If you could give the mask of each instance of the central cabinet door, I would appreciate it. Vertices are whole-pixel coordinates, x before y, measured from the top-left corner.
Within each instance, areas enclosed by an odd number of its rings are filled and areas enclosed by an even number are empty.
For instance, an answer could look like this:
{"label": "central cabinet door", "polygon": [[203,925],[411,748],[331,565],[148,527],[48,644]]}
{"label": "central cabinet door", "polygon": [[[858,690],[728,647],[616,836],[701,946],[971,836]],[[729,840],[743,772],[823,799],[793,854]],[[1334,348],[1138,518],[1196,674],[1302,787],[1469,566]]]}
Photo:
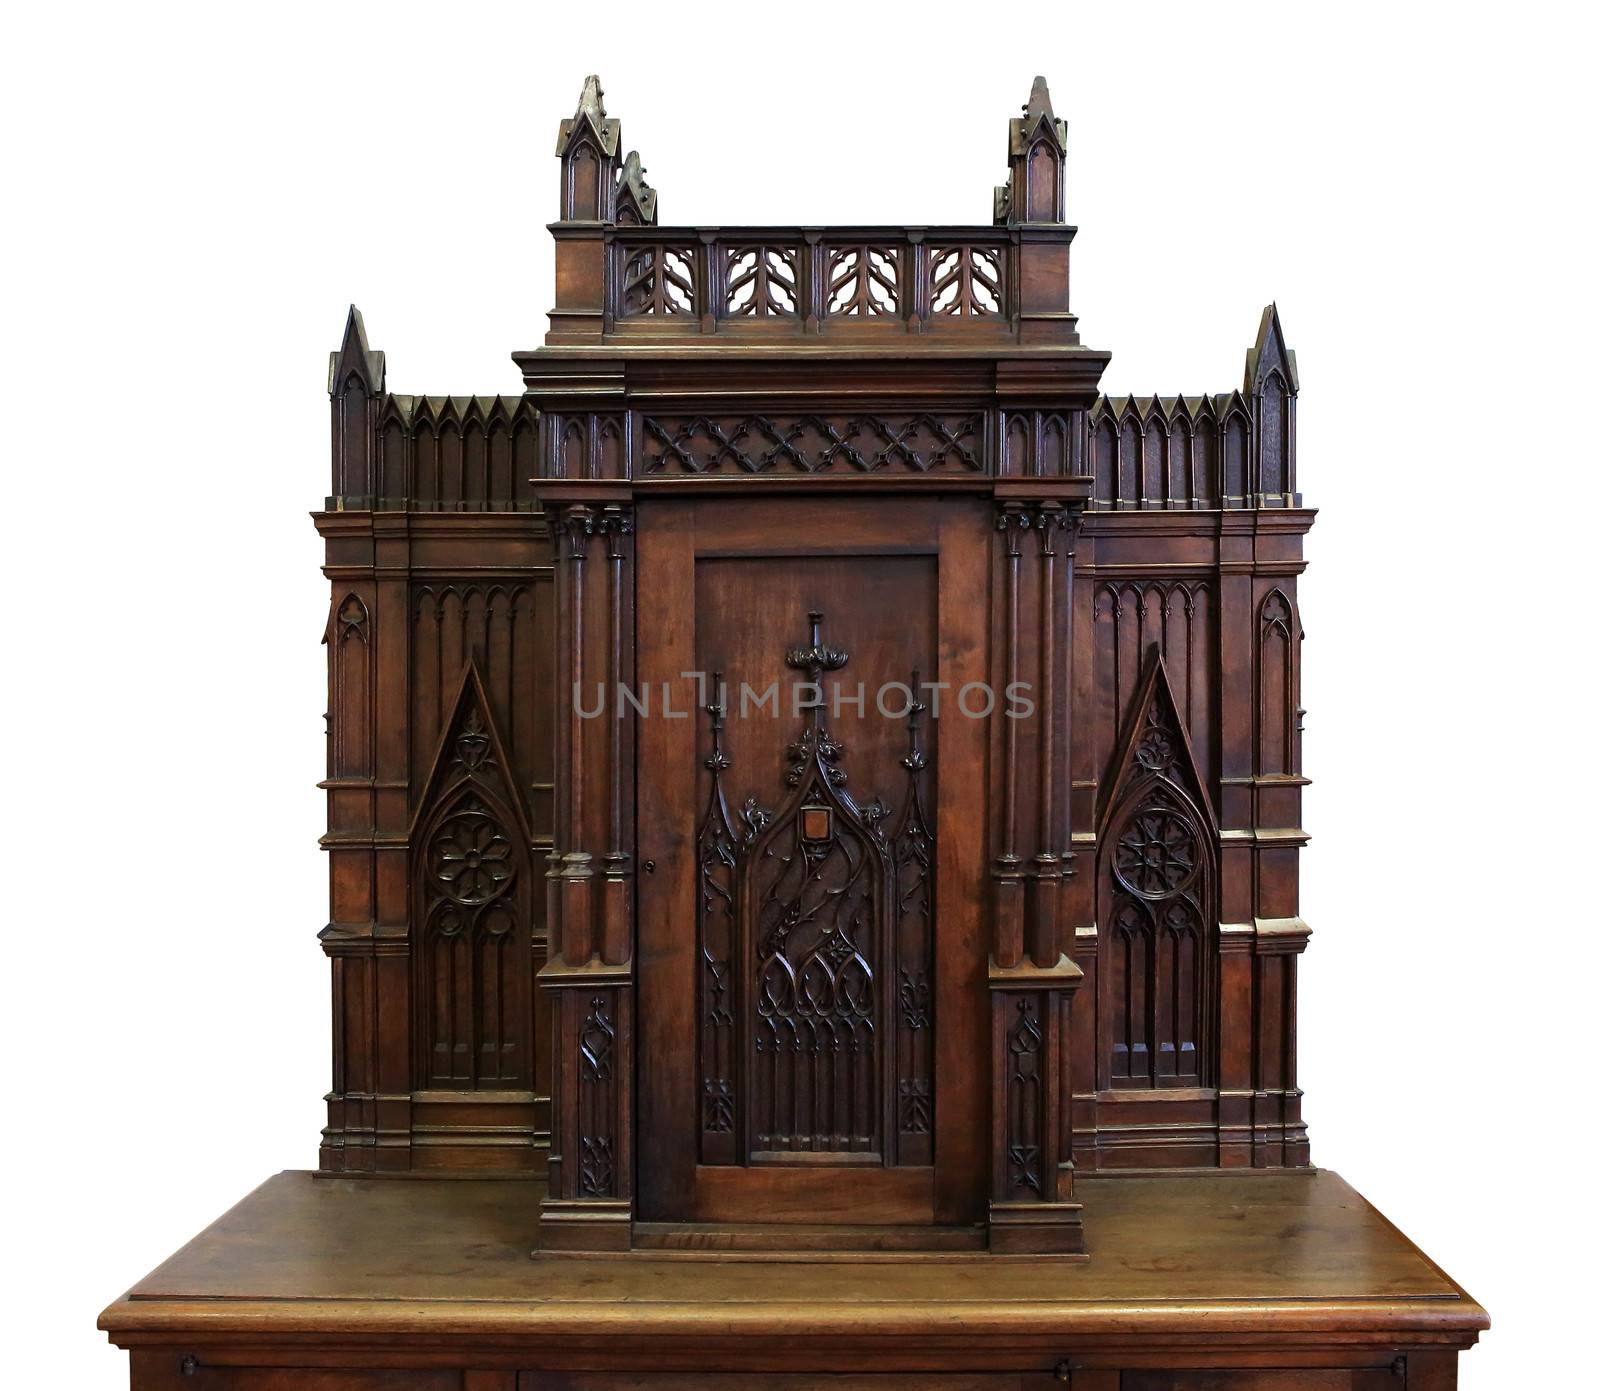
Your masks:
{"label": "central cabinet door", "polygon": [[972,497],[762,495],[649,501],[638,506],[638,717],[640,1217],[645,1220],[965,1225],[982,1217],[987,1106],[981,1007],[986,951],[980,928],[987,694],[987,506]]}

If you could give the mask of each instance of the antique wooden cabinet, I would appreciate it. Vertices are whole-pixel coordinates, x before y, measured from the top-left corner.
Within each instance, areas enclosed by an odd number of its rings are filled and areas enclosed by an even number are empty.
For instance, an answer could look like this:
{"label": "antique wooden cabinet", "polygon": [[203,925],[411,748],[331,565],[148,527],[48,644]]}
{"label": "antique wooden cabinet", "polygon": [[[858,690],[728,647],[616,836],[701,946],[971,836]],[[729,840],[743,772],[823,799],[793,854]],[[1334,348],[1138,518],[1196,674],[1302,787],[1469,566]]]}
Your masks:
{"label": "antique wooden cabinet", "polygon": [[1275,308],[1266,309],[1237,391],[1138,399],[1099,393],[1108,353],[1083,346],[1069,304],[1066,135],[1041,78],[1010,128],[992,224],[961,227],[669,227],[593,77],[557,140],[556,294],[544,347],[515,355],[525,389],[512,399],[396,395],[354,309],[331,365],[333,490],[316,522],[327,543],[328,779],[334,1065],[317,1175],[276,1178],[103,1316],[134,1357],[136,1387],[381,1387],[848,1386],[1280,1389],[1446,1387],[1483,1311],[1309,1155],[1294,1067],[1301,795],[1298,582],[1310,514],[1296,489],[1296,367]]}

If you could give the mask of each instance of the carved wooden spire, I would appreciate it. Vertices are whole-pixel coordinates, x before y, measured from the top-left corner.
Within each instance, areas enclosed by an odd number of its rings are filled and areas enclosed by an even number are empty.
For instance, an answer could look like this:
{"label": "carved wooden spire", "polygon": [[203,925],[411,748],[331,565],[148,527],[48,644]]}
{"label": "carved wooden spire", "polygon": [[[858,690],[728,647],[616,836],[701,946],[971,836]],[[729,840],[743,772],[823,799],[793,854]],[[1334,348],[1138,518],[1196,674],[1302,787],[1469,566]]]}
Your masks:
{"label": "carved wooden spire", "polygon": [[644,171],[637,151],[630,151],[625,158],[619,176],[614,219],[618,225],[633,226],[655,225],[657,221],[657,193],[644,179]]}
{"label": "carved wooden spire", "polygon": [[1045,77],[1037,76],[1020,118],[1011,119],[1008,156],[1011,170],[1006,184],[995,189],[995,222],[1001,224],[1064,222],[1064,170],[1066,147],[1066,123],[1055,118]]}
{"label": "carved wooden spire", "polygon": [[1252,450],[1250,490],[1257,506],[1296,506],[1295,412],[1298,389],[1298,374],[1294,351],[1288,349],[1275,303],[1264,308],[1255,346],[1247,353],[1243,389],[1256,425]]}
{"label": "carved wooden spire", "polygon": [[350,306],[341,347],[329,355],[328,389],[332,408],[332,479],[330,495],[339,507],[367,507],[376,488],[374,473],[376,420],[385,385],[385,354],[369,350],[361,314],[354,305]]}
{"label": "carved wooden spire", "polygon": [[620,143],[620,121],[606,117],[602,89],[597,75],[587,76],[574,116],[561,122],[556,149],[561,166],[560,220],[571,222],[610,222],[615,219],[616,191]]}
{"label": "carved wooden spire", "polygon": [[1287,347],[1276,304],[1272,302],[1263,311],[1256,343],[1247,353],[1244,386],[1245,394],[1253,396],[1257,394],[1263,382],[1275,371],[1281,374],[1290,394],[1298,394],[1298,375],[1294,351]]}
{"label": "carved wooden spire", "polygon": [[374,352],[369,349],[362,316],[353,303],[349,309],[341,347],[329,355],[328,389],[330,396],[338,396],[354,381],[358,382],[369,396],[381,394],[385,383],[385,355],[382,351]]}

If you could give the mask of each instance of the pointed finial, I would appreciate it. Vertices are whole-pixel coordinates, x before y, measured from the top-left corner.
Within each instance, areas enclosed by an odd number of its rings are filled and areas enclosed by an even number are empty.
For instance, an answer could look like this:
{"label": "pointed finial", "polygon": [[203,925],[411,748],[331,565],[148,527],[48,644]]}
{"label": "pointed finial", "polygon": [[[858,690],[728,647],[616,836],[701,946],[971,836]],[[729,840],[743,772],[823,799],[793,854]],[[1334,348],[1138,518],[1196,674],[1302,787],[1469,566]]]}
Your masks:
{"label": "pointed finial", "polygon": [[1007,184],[996,189],[994,213],[996,223],[1062,223],[1065,219],[1063,183],[1067,130],[1066,122],[1055,117],[1046,79],[1037,75],[1021,115],[1009,121],[1008,157],[1011,172]]}
{"label": "pointed finial", "polygon": [[558,156],[565,154],[569,145],[581,130],[590,133],[604,155],[615,156],[620,138],[620,122],[606,115],[602,90],[598,76],[591,74],[585,80],[574,115],[560,122],[556,152]]}
{"label": "pointed finial", "polygon": [[637,151],[630,151],[625,158],[619,177],[616,213],[616,220],[619,225],[654,225],[657,221],[657,193],[644,178],[645,171]]}
{"label": "pointed finial", "polygon": [[348,352],[353,349],[364,356],[369,349],[362,316],[358,308],[352,303],[349,307],[346,325],[342,341],[342,350]]}
{"label": "pointed finial", "polygon": [[350,304],[340,348],[329,356],[328,390],[331,396],[353,377],[357,378],[371,395],[383,392],[385,377],[385,353],[372,351],[369,347],[361,313],[355,305]]}
{"label": "pointed finial", "polygon": [[1247,352],[1244,385],[1245,395],[1253,394],[1259,382],[1275,368],[1281,370],[1291,394],[1297,394],[1299,384],[1295,354],[1287,345],[1277,307],[1274,301],[1264,308],[1254,347]]}

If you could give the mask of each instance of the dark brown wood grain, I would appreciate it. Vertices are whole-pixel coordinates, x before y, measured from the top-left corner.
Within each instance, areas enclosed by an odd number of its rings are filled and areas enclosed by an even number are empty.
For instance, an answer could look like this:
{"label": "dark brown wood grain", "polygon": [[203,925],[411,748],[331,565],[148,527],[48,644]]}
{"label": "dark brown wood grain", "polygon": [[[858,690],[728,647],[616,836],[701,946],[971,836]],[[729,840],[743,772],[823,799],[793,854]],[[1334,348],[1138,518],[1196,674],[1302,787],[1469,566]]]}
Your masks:
{"label": "dark brown wood grain", "polygon": [[[1429,1377],[1487,1324],[1482,1309],[1334,1174],[1310,1170],[1177,1176],[1101,1176],[1081,1181],[1079,1194],[1092,1213],[1089,1261],[967,1253],[837,1253],[823,1260],[783,1252],[687,1250],[528,1259],[526,1247],[537,1220],[538,1182],[326,1180],[289,1172],[270,1180],[106,1310],[101,1326],[146,1361],[135,1387],[185,1387],[177,1369],[189,1356],[221,1386],[249,1386],[237,1368],[452,1369],[536,1372],[532,1386],[567,1385],[562,1376],[636,1376],[648,1371],[786,1374],[925,1372],[935,1386],[940,1376],[1051,1377],[1063,1366],[1077,1385],[1162,1385],[1157,1377],[1189,1376],[1175,1386],[1316,1387],[1408,1364]],[[1447,1385],[1398,1375],[1389,1385]]]}
{"label": "dark brown wood grain", "polygon": [[606,1388],[633,1385],[928,1387],[1074,1386],[1080,1391],[1323,1391],[1448,1386],[1483,1313],[1331,1175],[1312,1172],[1295,1067],[1302,795],[1299,579],[1311,514],[1297,489],[1295,358],[1269,305],[1236,390],[1139,398],[1100,393],[1108,353],[1083,345],[1070,306],[1065,130],[1041,78],[1006,131],[1007,174],[988,225],[948,226],[670,226],[593,77],[559,132],[554,304],[543,346],[516,354],[520,397],[399,395],[353,307],[330,365],[332,488],[315,522],[326,544],[330,913],[334,1059],[317,1178],[279,1176],[106,1313],[103,1326],[133,1351],[135,1388]]}

